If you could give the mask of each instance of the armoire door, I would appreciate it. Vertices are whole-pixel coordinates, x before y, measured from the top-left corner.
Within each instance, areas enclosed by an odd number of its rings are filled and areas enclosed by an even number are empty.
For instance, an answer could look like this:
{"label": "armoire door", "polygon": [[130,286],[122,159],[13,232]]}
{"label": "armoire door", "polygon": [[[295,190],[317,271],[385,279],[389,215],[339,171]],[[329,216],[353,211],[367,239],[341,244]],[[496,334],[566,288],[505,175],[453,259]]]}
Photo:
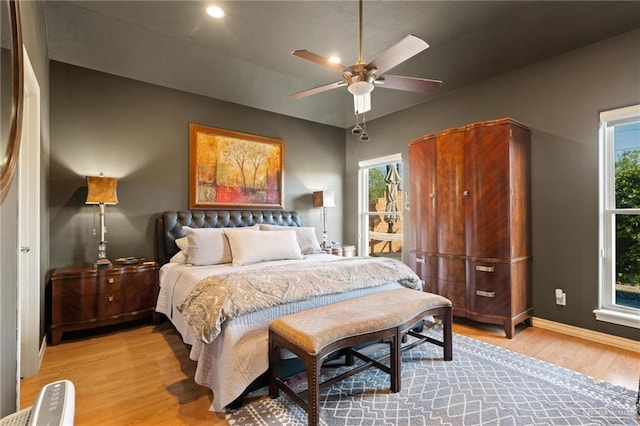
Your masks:
{"label": "armoire door", "polygon": [[480,124],[469,128],[465,141],[465,158],[466,228],[466,255],[471,258],[506,259],[511,258],[510,229],[510,160],[510,124]]}
{"label": "armoire door", "polygon": [[465,246],[465,203],[463,191],[464,175],[464,131],[455,129],[448,132],[442,132],[437,135],[436,162],[437,185],[435,194],[437,223],[438,271],[438,294],[448,298],[452,301],[454,315],[464,316],[466,311]]}
{"label": "armoire door", "polygon": [[436,206],[438,223],[437,238],[438,252],[446,255],[465,256],[465,226],[464,183],[464,147],[465,135],[463,130],[456,130],[438,134],[437,141],[436,166],[437,171]]}
{"label": "armoire door", "polygon": [[436,177],[436,142],[435,135],[418,139],[409,146],[409,160],[411,176],[410,183],[410,194],[411,198],[410,217],[414,241],[413,249],[422,253],[437,253],[437,219],[435,207]]}
{"label": "armoire door", "polygon": [[412,250],[416,257],[416,272],[424,282],[424,291],[437,293],[437,260],[435,256],[437,249],[437,219],[435,206],[436,176],[436,140],[434,135],[421,138],[409,144],[409,160],[411,177],[410,182],[410,222],[413,241]]}

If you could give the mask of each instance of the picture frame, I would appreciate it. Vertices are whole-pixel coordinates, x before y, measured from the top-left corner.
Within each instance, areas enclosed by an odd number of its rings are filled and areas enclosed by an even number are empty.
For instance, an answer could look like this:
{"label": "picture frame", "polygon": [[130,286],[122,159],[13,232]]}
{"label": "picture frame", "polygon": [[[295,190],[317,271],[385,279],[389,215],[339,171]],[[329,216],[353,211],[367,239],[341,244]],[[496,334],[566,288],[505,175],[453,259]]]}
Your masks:
{"label": "picture frame", "polygon": [[212,208],[231,209],[283,209],[284,141],[277,139],[193,124],[190,125],[189,184],[189,203],[191,209],[208,209]]}

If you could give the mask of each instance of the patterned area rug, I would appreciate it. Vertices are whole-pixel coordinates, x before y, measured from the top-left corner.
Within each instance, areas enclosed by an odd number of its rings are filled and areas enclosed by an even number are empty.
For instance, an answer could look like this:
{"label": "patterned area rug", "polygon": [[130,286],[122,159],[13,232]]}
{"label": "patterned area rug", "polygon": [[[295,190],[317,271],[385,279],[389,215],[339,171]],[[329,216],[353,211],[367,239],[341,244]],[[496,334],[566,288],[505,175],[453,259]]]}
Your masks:
{"label": "patterned area rug", "polygon": [[[640,425],[640,418],[636,413],[636,392],[593,379],[587,376],[460,335],[454,334],[453,361],[442,361],[442,349],[427,343],[402,354],[402,387],[399,393],[389,393],[389,376],[377,369],[371,368],[323,390],[320,399],[322,425],[518,425]],[[235,426],[262,425],[307,425],[307,414],[281,392],[278,399],[260,398],[227,415],[228,424]],[[336,374],[342,369],[328,369]]]}

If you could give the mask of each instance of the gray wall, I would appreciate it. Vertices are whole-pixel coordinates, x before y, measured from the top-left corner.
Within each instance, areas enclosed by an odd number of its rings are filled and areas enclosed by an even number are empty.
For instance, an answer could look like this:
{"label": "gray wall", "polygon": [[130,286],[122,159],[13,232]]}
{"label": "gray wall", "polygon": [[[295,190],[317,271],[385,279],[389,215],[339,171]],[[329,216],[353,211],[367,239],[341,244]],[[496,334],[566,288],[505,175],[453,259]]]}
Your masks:
{"label": "gray wall", "polygon": [[[284,209],[301,211],[304,224],[321,230],[321,211],[312,207],[312,191],[325,188],[336,191],[337,202],[341,204],[344,169],[344,130],[263,111],[56,62],[51,62],[51,145],[50,206],[51,246],[56,248],[51,252],[51,267],[93,262],[97,254],[97,238],[91,234],[97,217],[93,206],[86,206],[86,175],[105,175],[119,178],[118,189],[119,205],[107,207],[107,254],[110,259],[122,256],[154,256],[153,217],[164,210],[188,209],[189,125],[191,123],[281,139],[285,142]],[[338,211],[330,215],[329,227],[332,238],[342,238],[342,216]]]}
{"label": "gray wall", "polygon": [[[592,312],[598,305],[598,193],[598,135],[600,111],[640,102],[640,31],[634,31],[507,74],[464,89],[452,94],[375,121],[367,124],[371,142],[361,143],[347,135],[345,194],[345,211],[357,211],[357,164],[359,160],[399,152],[406,158],[408,142],[422,135],[478,121],[510,116],[532,128],[532,177],[533,291],[534,316],[620,336],[637,339],[638,330],[596,321]],[[357,224],[355,215],[345,213],[345,240],[356,241]],[[555,306],[554,288],[563,288],[567,294],[567,307]],[[404,180],[408,182],[411,172],[406,164]],[[409,193],[409,201],[419,195]],[[371,101],[375,108],[375,92]],[[408,211],[403,218],[408,222]],[[406,233],[405,240],[411,241]]]}
{"label": "gray wall", "polygon": [[[118,206],[108,208],[108,256],[153,255],[152,217],[162,210],[188,208],[188,123],[195,123],[284,139],[285,143],[285,209],[301,210],[306,225],[321,227],[320,211],[311,207],[310,191],[323,188],[335,190],[344,215],[344,241],[357,241],[357,161],[400,151],[406,159],[408,142],[421,135],[476,121],[510,116],[532,127],[534,299],[535,316],[634,339],[636,330],[594,321],[592,310],[597,306],[598,256],[598,111],[640,102],[640,31],[636,31],[502,76],[368,124],[372,142],[361,144],[346,131],[52,62],[49,67],[41,2],[22,2],[24,40],[39,81],[41,90],[43,209],[42,238],[42,269],[94,260],[96,238],[92,236],[93,208],[84,205],[85,175],[103,172],[120,178]],[[15,411],[16,339],[17,194],[14,187],[0,211],[0,417]],[[338,208],[329,212],[330,238],[343,240],[343,216]],[[562,286],[569,294],[566,308],[555,307],[552,290]],[[51,174],[48,178],[49,139],[51,144]],[[52,123],[49,137],[49,109]],[[411,171],[405,168],[405,181]]]}
{"label": "gray wall", "polygon": [[[17,213],[18,200],[17,177],[7,198],[0,208],[0,376],[0,417],[6,416],[16,410],[17,337],[17,255],[18,251],[17,230]],[[48,55],[44,22],[43,2],[20,2],[23,36],[23,42],[30,59],[40,86],[41,108],[40,112],[41,124],[41,173],[42,181],[41,204],[42,208],[41,239],[41,270],[45,272],[48,268],[49,245],[48,236],[47,195],[46,187],[48,167],[49,79]],[[44,275],[41,284],[44,290]]]}

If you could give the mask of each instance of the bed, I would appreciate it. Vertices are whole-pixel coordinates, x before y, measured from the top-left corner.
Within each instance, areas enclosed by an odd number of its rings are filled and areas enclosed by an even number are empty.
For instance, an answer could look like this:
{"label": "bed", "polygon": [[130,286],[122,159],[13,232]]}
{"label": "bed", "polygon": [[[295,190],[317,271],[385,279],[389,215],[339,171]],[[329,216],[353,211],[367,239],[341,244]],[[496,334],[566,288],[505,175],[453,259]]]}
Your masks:
{"label": "bed", "polygon": [[293,211],[166,211],[156,219],[156,259],[162,266],[160,272],[160,288],[156,310],[170,320],[186,344],[191,345],[190,356],[197,364],[194,380],[213,391],[212,411],[222,411],[241,396],[268,368],[268,324],[272,319],[288,314],[403,286],[421,290],[421,281],[405,264],[388,259],[372,258],[344,258],[321,252],[314,228],[302,226],[300,215]]}

